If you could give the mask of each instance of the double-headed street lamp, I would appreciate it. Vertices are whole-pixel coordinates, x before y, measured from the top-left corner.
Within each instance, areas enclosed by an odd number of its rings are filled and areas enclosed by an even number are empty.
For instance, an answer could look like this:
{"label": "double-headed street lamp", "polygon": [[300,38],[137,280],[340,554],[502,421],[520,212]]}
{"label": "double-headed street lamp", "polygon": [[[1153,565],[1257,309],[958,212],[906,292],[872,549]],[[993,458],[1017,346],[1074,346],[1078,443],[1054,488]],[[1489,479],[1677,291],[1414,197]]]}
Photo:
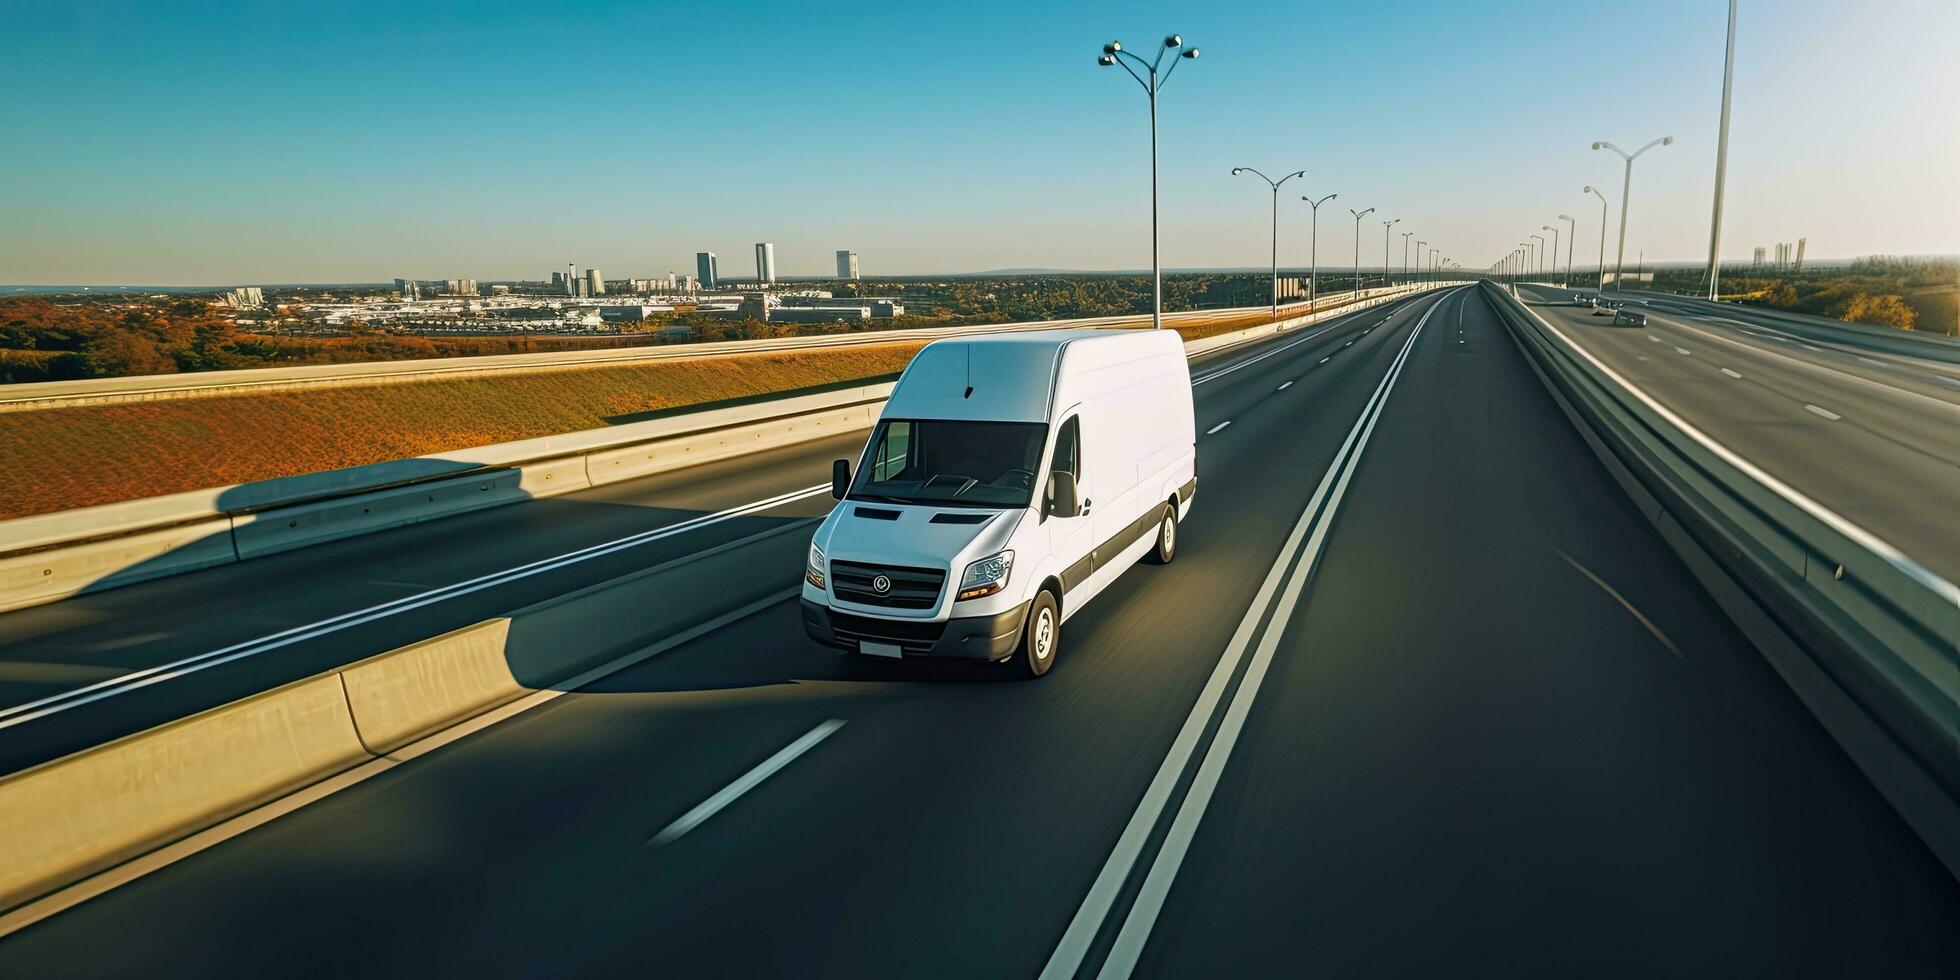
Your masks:
{"label": "double-headed street lamp", "polygon": [[1337,194],[1331,193],[1317,200],[1309,196],[1302,196],[1302,200],[1310,204],[1312,211],[1310,242],[1310,279],[1309,312],[1317,311],[1317,211],[1319,206],[1337,197]]}
{"label": "double-headed street lamp", "polygon": [[1584,187],[1584,192],[1590,193],[1599,198],[1602,206],[1598,268],[1598,282],[1596,286],[1596,291],[1603,292],[1603,265],[1604,243],[1608,210],[1608,202],[1602,193],[1592,186],[1588,185]]}
{"label": "double-headed street lamp", "polygon": [[1576,237],[1576,219],[1566,214],[1559,214],[1559,219],[1568,222],[1568,228],[1566,238],[1567,251],[1566,272],[1565,276],[1561,281],[1563,286],[1569,289],[1572,270],[1572,264],[1571,260],[1574,241]]}
{"label": "double-headed street lamp", "polygon": [[1254,168],[1244,167],[1234,167],[1231,172],[1233,176],[1248,172],[1259,177],[1270,185],[1272,192],[1272,289],[1271,296],[1273,317],[1277,321],[1278,305],[1277,256],[1277,195],[1279,187],[1287,181],[1295,177],[1304,177],[1304,171],[1289,173],[1275,181]]}
{"label": "double-headed street lamp", "polygon": [[[1165,53],[1181,47],[1181,36],[1174,34],[1165,38],[1155,58],[1151,62],[1121,48],[1120,42],[1112,41],[1105,45],[1097,63],[1103,66],[1120,66],[1134,78],[1147,94],[1150,111],[1151,133],[1151,189],[1153,296],[1153,327],[1162,329],[1161,267],[1159,253],[1157,97],[1181,58],[1173,56],[1172,66],[1158,73]],[[1182,59],[1196,59],[1199,53],[1196,48],[1181,51]]]}
{"label": "double-headed street lamp", "polygon": [[1389,251],[1392,226],[1403,219],[1398,218],[1384,221],[1384,277],[1386,285],[1392,287],[1394,283],[1390,273],[1391,267],[1389,261]]}
{"label": "double-headed street lamp", "polygon": [[1350,210],[1356,221],[1354,244],[1354,281],[1352,287],[1353,299],[1358,299],[1362,291],[1358,262],[1359,234],[1362,218],[1377,210],[1373,207],[1360,211]]}
{"label": "double-headed street lamp", "polygon": [[1616,290],[1623,290],[1623,265],[1627,215],[1628,196],[1630,192],[1630,177],[1633,161],[1640,155],[1657,146],[1663,146],[1672,144],[1672,136],[1667,136],[1652,141],[1630,154],[1608,141],[1595,141],[1592,145],[1592,150],[1609,149],[1622,157],[1625,165],[1623,180],[1622,213],[1619,229],[1616,262]]}

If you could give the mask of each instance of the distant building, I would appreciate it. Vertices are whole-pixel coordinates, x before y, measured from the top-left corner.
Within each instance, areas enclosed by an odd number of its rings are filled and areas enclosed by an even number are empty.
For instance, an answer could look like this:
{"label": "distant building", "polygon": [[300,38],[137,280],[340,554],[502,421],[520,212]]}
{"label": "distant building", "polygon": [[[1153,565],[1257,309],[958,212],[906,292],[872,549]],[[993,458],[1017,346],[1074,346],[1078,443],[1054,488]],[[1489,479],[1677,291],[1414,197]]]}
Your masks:
{"label": "distant building", "polygon": [[239,287],[220,294],[219,301],[229,307],[240,309],[259,309],[265,305],[261,287]]}
{"label": "distant building", "polygon": [[643,321],[657,312],[661,312],[670,308],[636,304],[627,305],[607,305],[599,308],[601,319],[609,323],[627,323]]}
{"label": "distant building", "polygon": [[551,289],[555,292],[562,292],[566,290],[566,273],[553,271],[551,278]]}
{"label": "distant building", "polygon": [[710,289],[718,288],[719,282],[716,252],[708,251],[697,252],[697,277],[703,288]]}
{"label": "distant building", "polygon": [[865,306],[819,307],[801,307],[777,306],[769,309],[766,315],[767,322],[779,323],[853,322],[868,319],[870,315]]}
{"label": "distant building", "polygon": [[474,296],[478,295],[477,281],[473,279],[466,278],[444,281],[445,293],[452,296]]}
{"label": "distant building", "polygon": [[756,243],[755,249],[757,276],[758,283],[766,285],[775,283],[777,278],[773,243]]}
{"label": "distant building", "polygon": [[494,284],[489,287],[489,294],[492,296],[503,296],[510,294],[510,286],[502,284]]}
{"label": "distant building", "polygon": [[1762,246],[1756,246],[1753,251],[1752,267],[1759,269],[1763,266],[1766,256],[1766,248]]}
{"label": "distant building", "polygon": [[413,301],[420,299],[420,285],[419,281],[397,277],[394,281],[396,291],[404,301]]}
{"label": "distant building", "polygon": [[858,256],[854,251],[846,250],[837,250],[836,254],[837,277],[841,279],[854,280],[859,278]]}
{"label": "distant building", "polygon": [[603,279],[599,270],[595,268],[589,268],[586,272],[587,287],[586,296],[599,296],[605,293]]}
{"label": "distant building", "polygon": [[564,279],[564,284],[567,295],[577,297],[580,293],[580,283],[574,263],[568,263]]}

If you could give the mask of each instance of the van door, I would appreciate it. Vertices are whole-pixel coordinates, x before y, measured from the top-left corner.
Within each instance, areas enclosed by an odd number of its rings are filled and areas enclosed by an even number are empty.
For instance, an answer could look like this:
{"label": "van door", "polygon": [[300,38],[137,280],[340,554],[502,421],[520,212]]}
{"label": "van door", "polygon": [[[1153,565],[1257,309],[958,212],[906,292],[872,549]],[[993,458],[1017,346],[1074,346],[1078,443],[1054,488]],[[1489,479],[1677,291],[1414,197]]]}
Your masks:
{"label": "van door", "polygon": [[1081,428],[1078,416],[1070,416],[1059,427],[1048,471],[1069,471],[1077,480],[1079,500],[1083,503],[1082,513],[1073,517],[1050,515],[1044,519],[1048,527],[1051,552],[1061,561],[1064,592],[1072,590],[1090,575],[1094,568],[1092,554],[1095,546],[1093,492],[1082,464]]}
{"label": "van door", "polygon": [[1137,478],[1138,426],[1148,425],[1156,409],[1147,402],[1145,388],[1134,387],[1109,394],[1085,407],[1084,435],[1090,454],[1085,458],[1089,481],[1095,485],[1094,512],[1096,566],[1100,569],[1115,562],[1119,553],[1135,542],[1140,505]]}

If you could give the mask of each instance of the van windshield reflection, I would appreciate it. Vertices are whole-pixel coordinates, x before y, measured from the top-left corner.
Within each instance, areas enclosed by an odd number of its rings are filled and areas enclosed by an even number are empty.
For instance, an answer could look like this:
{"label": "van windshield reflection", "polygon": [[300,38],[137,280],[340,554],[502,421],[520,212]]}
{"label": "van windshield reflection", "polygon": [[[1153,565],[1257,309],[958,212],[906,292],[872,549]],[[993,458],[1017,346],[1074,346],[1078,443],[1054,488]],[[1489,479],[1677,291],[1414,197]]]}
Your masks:
{"label": "van windshield reflection", "polygon": [[848,497],[853,500],[991,507],[1027,507],[1031,501],[1047,428],[1043,423],[936,420],[884,420],[874,434]]}

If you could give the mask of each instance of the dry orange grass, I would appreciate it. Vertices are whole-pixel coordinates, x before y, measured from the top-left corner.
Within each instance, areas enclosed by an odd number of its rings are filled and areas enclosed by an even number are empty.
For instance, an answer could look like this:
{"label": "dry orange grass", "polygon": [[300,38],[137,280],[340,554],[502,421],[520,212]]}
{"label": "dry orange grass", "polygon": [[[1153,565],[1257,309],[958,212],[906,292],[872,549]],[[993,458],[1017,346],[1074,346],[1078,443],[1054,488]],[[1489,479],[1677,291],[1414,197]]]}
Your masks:
{"label": "dry orange grass", "polygon": [[489,444],[606,426],[633,415],[898,373],[922,343],[893,343],[777,354],[741,354],[691,360],[238,396],[0,413],[0,519],[430,454]]}

